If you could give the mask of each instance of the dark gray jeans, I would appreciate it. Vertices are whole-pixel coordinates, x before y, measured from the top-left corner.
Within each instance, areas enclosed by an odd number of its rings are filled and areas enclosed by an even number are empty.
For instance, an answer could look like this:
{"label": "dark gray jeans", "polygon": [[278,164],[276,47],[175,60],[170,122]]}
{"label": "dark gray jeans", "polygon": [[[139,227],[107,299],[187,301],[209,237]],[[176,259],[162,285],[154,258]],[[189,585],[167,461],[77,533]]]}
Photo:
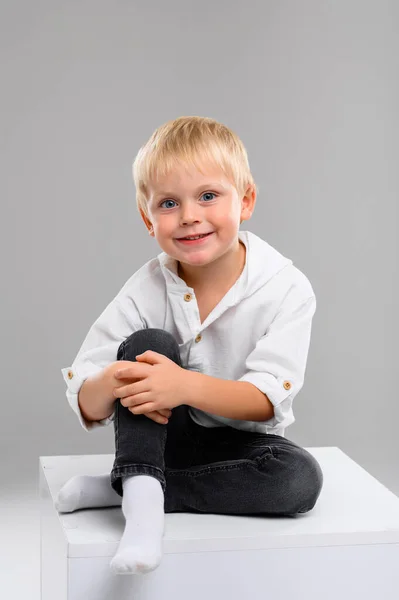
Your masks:
{"label": "dark gray jeans", "polygon": [[[134,415],[116,399],[114,424],[115,434],[115,459],[111,473],[111,486],[119,495],[123,497],[122,476],[144,473],[160,480],[165,496],[164,513],[181,512],[235,514],[267,514],[291,516],[307,512],[313,508],[321,491],[324,476],[319,464],[310,453],[295,443],[282,436],[245,431],[226,426],[211,428],[201,426],[194,422],[189,414],[187,405],[181,405],[173,409],[168,425],[158,424],[144,415]],[[166,356],[181,366],[178,344],[172,335],[162,329],[153,328],[136,331],[120,344],[116,360],[135,361],[135,356],[151,349]]]}

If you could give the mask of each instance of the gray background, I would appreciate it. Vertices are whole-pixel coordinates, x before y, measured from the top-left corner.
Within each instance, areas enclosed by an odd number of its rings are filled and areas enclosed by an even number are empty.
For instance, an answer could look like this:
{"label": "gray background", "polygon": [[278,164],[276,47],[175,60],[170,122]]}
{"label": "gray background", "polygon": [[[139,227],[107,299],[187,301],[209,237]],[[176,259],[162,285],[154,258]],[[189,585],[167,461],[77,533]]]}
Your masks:
{"label": "gray background", "polygon": [[39,455],[114,453],[113,427],[85,433],[67,402],[60,368],[70,366],[89,328],[135,270],[161,250],[154,239],[149,237],[136,208],[131,166],[134,156],[156,127],[181,115],[203,115],[220,120],[237,132],[247,148],[251,167],[260,189],[254,216],[240,227],[255,232],[287,256],[309,277],[318,299],[304,387],[294,401],[295,423],[286,430],[286,436],[304,446],[338,446],[399,495],[397,420],[399,416],[397,388],[398,367],[398,274],[399,4],[394,1],[258,1],[58,2],[3,2],[0,9],[1,79],[1,268],[2,396],[0,425],[1,495],[9,508],[23,490],[32,499],[37,485]]}

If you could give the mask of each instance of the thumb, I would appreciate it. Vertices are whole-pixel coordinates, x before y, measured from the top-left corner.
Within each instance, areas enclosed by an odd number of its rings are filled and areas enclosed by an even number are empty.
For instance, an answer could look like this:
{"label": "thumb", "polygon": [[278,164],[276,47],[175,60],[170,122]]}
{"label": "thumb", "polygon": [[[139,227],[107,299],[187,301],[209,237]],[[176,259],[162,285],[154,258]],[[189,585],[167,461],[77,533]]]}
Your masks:
{"label": "thumb", "polygon": [[137,361],[142,361],[150,364],[154,364],[161,363],[169,359],[163,355],[154,351],[148,350],[143,353],[135,357]]}

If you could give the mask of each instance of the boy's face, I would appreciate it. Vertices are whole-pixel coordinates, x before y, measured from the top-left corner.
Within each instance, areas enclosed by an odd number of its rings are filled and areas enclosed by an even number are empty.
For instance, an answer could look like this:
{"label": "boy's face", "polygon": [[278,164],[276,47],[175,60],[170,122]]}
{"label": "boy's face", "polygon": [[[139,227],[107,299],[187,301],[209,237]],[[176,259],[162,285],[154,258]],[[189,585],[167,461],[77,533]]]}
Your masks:
{"label": "boy's face", "polygon": [[[243,197],[239,197],[237,190],[218,167],[203,169],[205,176],[193,166],[186,166],[175,170],[165,177],[160,177],[150,185],[147,209],[149,218],[139,211],[151,235],[155,237],[163,251],[180,262],[195,266],[204,265],[215,260],[238,246],[238,233],[240,222],[251,217],[257,195],[254,189],[250,186]],[[178,239],[186,236],[210,233],[207,237],[197,242],[184,243]]]}

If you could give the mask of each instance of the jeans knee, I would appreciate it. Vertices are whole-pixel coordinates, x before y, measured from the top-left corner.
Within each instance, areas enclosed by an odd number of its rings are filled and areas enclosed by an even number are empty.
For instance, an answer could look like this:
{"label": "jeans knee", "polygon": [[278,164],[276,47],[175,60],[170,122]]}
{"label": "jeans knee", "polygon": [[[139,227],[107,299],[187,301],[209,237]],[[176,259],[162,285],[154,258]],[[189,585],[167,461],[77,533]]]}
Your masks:
{"label": "jeans knee", "polygon": [[164,355],[180,364],[180,355],[178,343],[171,333],[161,328],[145,328],[147,329],[138,330],[134,332],[123,341],[119,347],[117,359],[135,360],[136,355],[141,354],[148,350],[151,350]]}
{"label": "jeans knee", "polygon": [[305,513],[313,509],[321,492],[323,481],[323,474],[320,465],[316,460],[309,452],[302,448],[294,450],[280,448],[279,451],[281,460],[285,463],[286,471],[286,475],[284,481],[284,499],[281,503],[284,514],[294,515],[298,513]]}
{"label": "jeans knee", "polygon": [[297,512],[304,513],[313,509],[320,495],[323,485],[323,473],[318,461],[308,452],[308,468],[307,475],[305,479],[306,483],[306,492],[304,495],[303,504]]}

